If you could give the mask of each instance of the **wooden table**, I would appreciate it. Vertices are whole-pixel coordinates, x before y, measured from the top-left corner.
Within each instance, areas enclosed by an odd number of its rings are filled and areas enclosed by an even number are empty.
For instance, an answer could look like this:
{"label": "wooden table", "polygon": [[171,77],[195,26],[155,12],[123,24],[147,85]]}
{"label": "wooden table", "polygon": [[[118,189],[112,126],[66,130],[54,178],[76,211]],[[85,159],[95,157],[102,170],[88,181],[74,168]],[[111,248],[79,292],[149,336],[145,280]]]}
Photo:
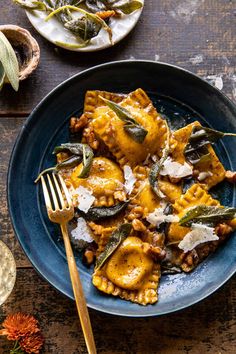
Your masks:
{"label": "wooden table", "polygon": [[[0,323],[8,313],[22,311],[36,315],[40,322],[45,338],[44,353],[64,354],[87,353],[77,316],[74,303],[56,291],[37,274],[23,253],[14,235],[7,210],[6,191],[6,180],[9,157],[19,129],[34,106],[53,88],[67,78],[91,66],[112,60],[129,59],[152,59],[179,65],[215,82],[217,76],[223,80],[223,92],[236,101],[236,0],[176,0],[146,0],[144,11],[137,26],[125,40],[112,48],[100,52],[87,54],[73,53],[57,48],[39,36],[28,22],[23,10],[12,4],[11,0],[5,0],[0,9],[0,24],[16,24],[29,29],[38,41],[41,48],[41,63],[36,72],[27,80],[20,85],[20,89],[17,94],[9,87],[5,87],[0,96],[1,157],[0,162],[0,223],[0,237],[13,251],[17,265],[17,281],[13,292],[6,303],[0,309]],[[234,277],[223,287],[209,298],[190,308],[170,315],[156,318],[136,319],[109,316],[92,310],[90,312],[98,353],[105,354],[192,353],[232,354],[236,352],[236,278]],[[0,338],[0,353],[8,353],[8,342]]]}

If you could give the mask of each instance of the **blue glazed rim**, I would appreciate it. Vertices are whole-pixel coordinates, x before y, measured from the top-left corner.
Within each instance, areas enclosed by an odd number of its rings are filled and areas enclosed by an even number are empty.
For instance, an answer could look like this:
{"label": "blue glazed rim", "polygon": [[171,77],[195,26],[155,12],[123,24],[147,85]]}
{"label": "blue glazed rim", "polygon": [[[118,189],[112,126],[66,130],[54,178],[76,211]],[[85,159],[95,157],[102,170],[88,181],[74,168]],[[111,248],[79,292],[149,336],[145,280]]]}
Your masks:
{"label": "blue glazed rim", "polygon": [[[61,83],[44,97],[38,105],[34,108],[21,129],[15,142],[10,159],[7,180],[7,196],[9,213],[15,234],[22,248],[30,262],[40,275],[58,290],[69,298],[74,299],[69,292],[62,289],[60,285],[56,284],[46,276],[40,268],[35,262],[33,254],[27,252],[26,246],[20,236],[19,226],[16,221],[13,212],[14,206],[14,202],[11,197],[10,184],[14,177],[14,173],[12,169],[14,161],[17,156],[17,151],[20,144],[22,135],[27,128],[27,126],[33,122],[35,112],[42,109],[49,102],[52,97],[57,95],[62,90],[71,85],[80,78],[81,79],[98,71],[102,71],[107,68],[114,66],[131,65],[137,65],[141,64],[148,65],[159,65],[166,69],[173,69],[185,75],[189,76],[189,79],[194,79],[201,85],[207,87],[211,86],[211,91],[215,93],[215,95],[223,101],[224,105],[231,111],[233,116],[236,117],[236,107],[225,94],[213,87],[203,79],[194,74],[189,71],[174,65],[146,60],[125,60],[121,61],[116,61],[103,64],[87,69],[75,75]],[[152,305],[149,306],[153,307],[154,311],[148,311],[148,313],[138,313],[120,312],[119,309],[108,309],[103,306],[99,306],[90,302],[89,300],[87,301],[88,307],[102,312],[117,315],[131,317],[147,317],[163,315],[181,310],[197,303],[204,299],[213,293],[229,280],[236,271],[236,262],[229,270],[228,274],[224,278],[219,280],[200,295],[192,296],[188,302],[170,309],[157,313]],[[235,203],[235,194],[234,196],[234,205]]]}

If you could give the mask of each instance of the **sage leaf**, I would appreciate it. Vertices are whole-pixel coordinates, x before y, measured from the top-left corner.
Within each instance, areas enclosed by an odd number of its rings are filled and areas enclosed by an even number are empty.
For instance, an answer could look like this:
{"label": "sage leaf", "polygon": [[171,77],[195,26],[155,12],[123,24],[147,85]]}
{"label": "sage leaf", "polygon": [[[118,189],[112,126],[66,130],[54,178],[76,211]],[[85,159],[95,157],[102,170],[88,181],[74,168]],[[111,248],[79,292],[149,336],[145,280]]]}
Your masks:
{"label": "sage leaf", "polygon": [[43,1],[39,1],[21,0],[14,0],[12,1],[21,7],[27,10],[33,10],[44,11],[49,9],[45,2]]}
{"label": "sage leaf", "polygon": [[165,121],[166,126],[167,130],[167,135],[165,148],[163,150],[162,156],[160,160],[153,164],[150,170],[148,178],[149,180],[150,185],[152,189],[159,198],[164,198],[165,196],[160,190],[158,184],[158,177],[165,161],[167,158],[170,152],[170,131],[167,122]]}
{"label": "sage leaf", "polygon": [[88,211],[87,213],[82,213],[84,212],[79,211],[79,215],[83,214],[82,215],[86,220],[91,221],[95,221],[102,220],[104,219],[113,217],[117,215],[121,212],[127,207],[128,203],[129,202],[122,202],[110,207],[91,207]]}
{"label": "sage leaf", "polygon": [[141,144],[144,140],[148,132],[134,119],[128,110],[116,103],[104,98],[101,96],[99,96],[110,109],[116,114],[118,118],[125,122],[124,126],[124,130],[130,135],[130,137],[138,143]]}
{"label": "sage leaf", "polygon": [[234,218],[236,213],[236,208],[228,207],[207,206],[205,205],[199,205],[188,209],[188,210],[184,216],[179,220],[179,225],[189,227],[193,223],[199,223],[204,224],[210,226],[214,226],[219,223],[226,220],[230,220]]}
{"label": "sage leaf", "polygon": [[[79,160],[78,158],[79,164],[82,160],[83,162],[83,168],[78,178],[87,178],[89,174],[91,168],[94,155],[92,150],[87,144],[77,143],[64,143],[66,144],[61,144],[61,145],[54,148],[53,154],[56,154],[60,152],[69,152],[76,156],[80,158]],[[59,168],[64,168],[60,166],[59,166]]]}
{"label": "sage leaf", "polygon": [[127,15],[128,15],[139,9],[143,7],[143,5],[140,1],[136,0],[130,0],[132,1],[128,1],[123,4],[112,7],[114,8],[112,9],[119,10],[123,13]]}
{"label": "sage leaf", "polygon": [[236,134],[232,133],[226,133],[215,130],[210,128],[199,126],[194,126],[184,152],[186,159],[193,165],[204,162],[211,157],[210,156],[207,145],[217,142],[221,138],[225,136],[236,136]]}
{"label": "sage leaf", "polygon": [[95,267],[96,270],[100,269],[108,259],[115,251],[118,247],[129,235],[133,226],[129,223],[124,223],[115,230],[110,237],[108,242],[103,252],[97,257],[97,261]]}
{"label": "sage leaf", "polygon": [[97,36],[100,31],[103,25],[99,22],[95,21],[88,16],[84,16],[83,18],[77,19],[72,20],[66,23],[65,24],[64,26],[69,30],[80,37],[85,42]]}
{"label": "sage leaf", "polygon": [[105,6],[104,1],[98,0],[85,0],[85,4],[89,11],[92,11],[90,12],[94,13],[102,11],[106,11],[108,9],[106,5]]}
{"label": "sage leaf", "polygon": [[0,62],[1,62],[5,72],[5,74],[15,91],[18,91],[19,85],[19,67],[16,55],[10,43],[4,34],[0,31]]}
{"label": "sage leaf", "polygon": [[4,84],[5,76],[5,72],[2,64],[0,61],[0,90],[1,90]]}

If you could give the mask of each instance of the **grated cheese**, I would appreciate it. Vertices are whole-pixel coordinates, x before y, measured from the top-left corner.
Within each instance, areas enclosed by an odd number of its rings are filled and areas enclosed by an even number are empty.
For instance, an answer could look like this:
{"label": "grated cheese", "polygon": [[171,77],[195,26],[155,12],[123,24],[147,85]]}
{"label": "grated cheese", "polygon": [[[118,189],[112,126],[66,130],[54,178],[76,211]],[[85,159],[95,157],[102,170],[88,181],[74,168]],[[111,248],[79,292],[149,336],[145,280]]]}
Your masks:
{"label": "grated cheese", "polygon": [[188,163],[184,162],[184,164],[181,164],[175,161],[174,161],[169,157],[168,157],[163,164],[163,166],[160,172],[160,175],[164,176],[169,175],[167,176],[178,178],[182,178],[188,176],[190,176],[192,173],[192,168]]}
{"label": "grated cheese", "polygon": [[78,196],[78,209],[79,209],[84,212],[87,213],[90,208],[95,200],[95,198],[90,190],[82,186],[79,186],[74,192],[74,194]]}
{"label": "grated cheese", "polygon": [[175,215],[165,215],[164,212],[164,208],[162,207],[160,208],[156,208],[152,213],[148,214],[146,218],[149,223],[158,227],[161,223],[166,222],[177,222],[179,221],[179,217]]}
{"label": "grated cheese", "polygon": [[207,172],[203,172],[199,173],[198,178],[199,181],[202,181],[208,177],[212,176],[213,174],[209,171],[205,171]]}
{"label": "grated cheese", "polygon": [[80,216],[77,220],[77,224],[76,228],[71,231],[71,233],[72,237],[76,240],[82,240],[89,243],[93,242],[93,238],[91,236],[90,230],[85,220],[81,217]]}
{"label": "grated cheese", "polygon": [[125,165],[124,168],[124,174],[125,182],[124,186],[127,193],[130,194],[132,192],[134,185],[136,181],[136,179],[134,175],[130,166],[129,165]]}
{"label": "grated cheese", "polygon": [[184,253],[185,253],[192,250],[197,246],[202,243],[218,240],[219,238],[215,233],[215,229],[211,227],[205,226],[207,225],[197,224],[192,224],[192,231],[186,234],[182,241],[179,243],[178,247],[184,251]]}

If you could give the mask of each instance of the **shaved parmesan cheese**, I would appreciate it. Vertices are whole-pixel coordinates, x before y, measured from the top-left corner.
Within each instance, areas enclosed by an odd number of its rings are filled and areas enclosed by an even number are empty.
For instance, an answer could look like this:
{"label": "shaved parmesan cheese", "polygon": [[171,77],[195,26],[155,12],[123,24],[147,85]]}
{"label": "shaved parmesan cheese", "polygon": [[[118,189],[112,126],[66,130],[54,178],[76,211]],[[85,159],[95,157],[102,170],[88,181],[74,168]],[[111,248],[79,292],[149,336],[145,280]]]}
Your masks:
{"label": "shaved parmesan cheese", "polygon": [[125,165],[124,168],[124,174],[125,182],[124,186],[127,193],[130,194],[132,192],[134,185],[136,181],[136,179],[134,175],[130,166],[129,165]]}
{"label": "shaved parmesan cheese", "polygon": [[212,176],[213,174],[209,171],[205,172],[203,172],[199,173],[198,178],[199,181],[202,181],[208,177]]}
{"label": "shaved parmesan cheese", "polygon": [[146,218],[149,223],[158,227],[161,223],[166,222],[177,222],[179,221],[179,217],[175,215],[165,215],[164,213],[164,209],[162,208],[156,208],[153,213],[148,214]]}
{"label": "shaved parmesan cheese", "polygon": [[192,168],[188,163],[184,162],[184,164],[181,164],[175,161],[174,161],[169,157],[168,157],[163,164],[163,166],[160,172],[160,175],[164,176],[169,175],[167,176],[178,178],[182,178],[188,176],[190,176],[192,173]]}
{"label": "shaved parmesan cheese", "polygon": [[81,217],[77,219],[77,227],[71,231],[71,233],[72,237],[76,240],[81,240],[89,243],[93,242],[93,238],[91,236],[90,230],[85,220]]}
{"label": "shaved parmesan cheese", "polygon": [[211,227],[205,226],[207,225],[197,224],[192,224],[192,231],[186,234],[182,241],[179,243],[178,247],[184,251],[184,253],[185,253],[192,250],[197,246],[202,243],[218,240],[219,238],[215,233],[215,229]]}
{"label": "shaved parmesan cheese", "polygon": [[95,200],[95,198],[90,190],[82,186],[80,186],[75,190],[74,194],[78,196],[78,209],[79,209],[84,212],[87,213],[90,208]]}

